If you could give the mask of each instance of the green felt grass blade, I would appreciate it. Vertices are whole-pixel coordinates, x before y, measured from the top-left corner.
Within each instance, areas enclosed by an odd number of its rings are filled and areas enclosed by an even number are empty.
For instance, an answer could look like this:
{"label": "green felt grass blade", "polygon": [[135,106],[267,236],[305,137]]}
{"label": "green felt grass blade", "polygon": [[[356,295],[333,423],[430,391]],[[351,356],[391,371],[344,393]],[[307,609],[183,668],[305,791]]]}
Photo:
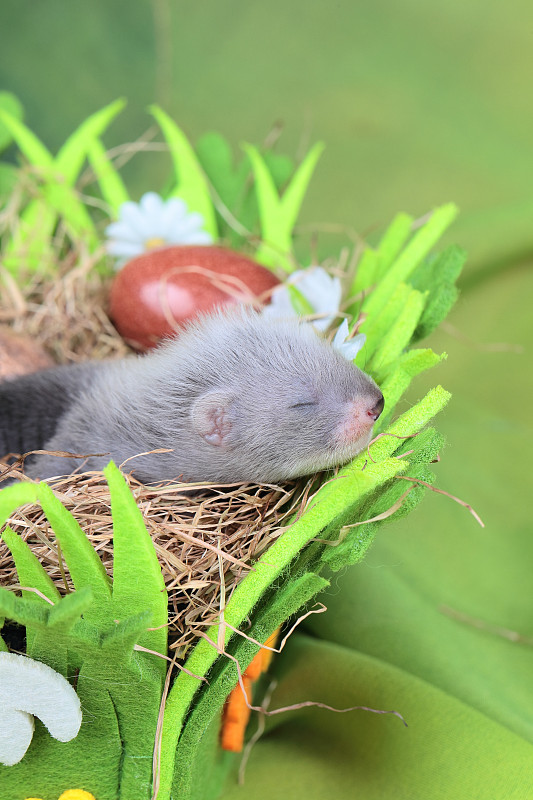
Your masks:
{"label": "green felt grass blade", "polygon": [[203,227],[216,241],[218,234],[215,212],[209,191],[208,185],[199,162],[193,149],[183,132],[169,116],[158,106],[152,105],[149,110],[159,124],[168,143],[176,174],[176,182],[177,188],[172,194],[182,198],[187,204],[189,212],[199,212],[203,218]]}
{"label": "green felt grass blade", "polygon": [[[424,398],[394,421],[387,429],[384,436],[370,446],[370,453],[373,459],[379,461],[384,458],[390,458],[398,446],[398,437],[410,436],[422,430],[432,418],[444,408],[452,395],[440,386],[438,386],[428,392]],[[362,452],[352,464],[359,466],[363,465],[366,454]]]}
{"label": "green felt grass blade", "polygon": [[125,99],[118,99],[88,117],[69,137],[59,151],[55,160],[54,169],[63,177],[67,184],[71,186],[75,183],[92,142],[101,135],[111,122],[125,106]]}
{"label": "green felt grass blade", "polygon": [[125,185],[118,171],[113,165],[106,152],[105,148],[99,139],[95,138],[89,145],[87,151],[88,160],[95,174],[103,198],[110,208],[116,217],[120,206],[130,199]]}
{"label": "green felt grass blade", "polygon": [[[365,471],[345,469],[338,479],[323,486],[315,496],[312,508],[291,526],[289,531],[278,539],[256,563],[253,571],[238,585],[225,610],[224,620],[234,627],[238,627],[251,612],[267,589],[289,565],[303,547],[339,514],[348,497],[363,496],[405,469],[406,464],[396,459],[391,459],[369,467]],[[174,729],[180,729],[187,709],[199,685],[199,681],[183,673],[176,681],[169,694],[165,711],[169,725]],[[201,640],[185,664],[186,668],[196,675],[205,676],[218,656],[212,642],[218,642],[219,625],[215,624],[206,632],[211,641]],[[232,634],[231,629],[224,628],[224,645],[228,642]]]}
{"label": "green felt grass blade", "polygon": [[412,288],[407,284],[402,282],[396,287],[394,292],[380,313],[366,318],[360,327],[360,331],[366,335],[366,341],[364,347],[357,355],[356,364],[366,370],[368,363],[375,353],[376,349],[383,344],[388,337],[389,331],[402,312]]}
{"label": "green felt grass blade", "polygon": [[379,382],[383,380],[385,368],[397,359],[408,345],[416,328],[424,308],[426,296],[417,290],[411,290],[405,299],[402,310],[379,347],[371,361],[370,370]]}
{"label": "green felt grass blade", "polygon": [[[121,619],[137,615],[149,609],[152,615],[148,627],[160,629],[146,632],[139,642],[142,646],[166,655],[167,645],[168,598],[163,577],[152,540],[146,529],[142,515],[129,488],[120,472],[111,461],[104,471],[109,486],[113,523],[113,605],[115,614]],[[159,662],[162,672],[166,671],[165,662],[161,658]]]}
{"label": "green felt grass blade", "polygon": [[[410,484],[402,480],[392,480],[387,488],[382,488],[367,499],[360,507],[355,518],[341,527],[336,526],[322,534],[322,538],[327,538],[336,543],[324,546],[322,559],[336,571],[347,564],[354,564],[363,557],[374,538],[380,525],[398,519],[413,509],[427,492],[425,487],[416,483]],[[406,452],[409,465],[407,472],[412,477],[420,478],[432,483],[434,478],[427,465],[438,455],[444,443],[443,436],[432,427],[423,429],[415,438],[404,440],[396,440],[397,447],[393,454],[397,457]],[[385,513],[389,512],[408,490],[409,491],[393,514],[384,519],[371,522],[364,522]]]}
{"label": "green felt grass blade", "polygon": [[[1,536],[10,551],[14,561],[20,585],[24,587],[35,589],[54,603],[59,601],[60,595],[52,580],[30,548],[10,527],[6,526]],[[26,648],[28,653],[32,652],[34,642],[37,631],[27,625],[26,630]],[[35,592],[23,590],[22,596],[33,602],[48,605],[45,599]]]}
{"label": "green felt grass blade", "polygon": [[436,354],[430,349],[410,350],[398,359],[394,367],[380,385],[381,390],[385,399],[385,408],[374,429],[375,433],[382,431],[389,423],[397,403],[405,393],[414,377],[419,374],[434,366],[447,357],[445,353],[440,355]]}
{"label": "green felt grass blade", "polygon": [[364,309],[367,314],[374,315],[380,312],[394,292],[399,283],[406,280],[425,257],[457,215],[457,208],[454,204],[450,203],[435,210],[429,219],[414,235],[409,243],[397,258],[379,284],[365,302]]}
{"label": "green felt grass blade", "polygon": [[55,258],[51,241],[57,220],[57,213],[42,199],[37,199],[28,204],[22,211],[19,227],[7,243],[3,265],[17,277],[21,270],[32,272],[41,271],[49,271],[54,263]]}
{"label": "green felt grass blade", "polygon": [[53,157],[47,149],[25,124],[15,116],[4,109],[0,107],[0,122],[7,130],[25,157],[34,167],[49,171],[53,166]]}
{"label": "green felt grass blade", "polygon": [[12,592],[0,586],[0,616],[16,622],[22,625],[45,627],[48,622],[49,608],[48,604],[37,604],[30,600],[18,597]]}
{"label": "green felt grass blade", "polygon": [[0,163],[0,208],[4,202],[2,198],[7,198],[15,188],[19,174],[16,168],[10,164]]}
{"label": "green felt grass blade", "polygon": [[95,624],[106,625],[110,620],[111,588],[110,580],[100,559],[87,537],[72,514],[67,510],[45,483],[41,483],[39,487],[38,498],[56,536],[59,543],[74,585],[77,590],[87,586],[91,588],[93,596],[93,603],[87,613],[87,619]]}
{"label": "green felt grass blade", "polygon": [[378,268],[374,277],[375,280],[380,280],[387,272],[399,254],[412,233],[413,217],[404,213],[398,213],[385,232],[379,244],[378,250],[379,256]]}
{"label": "green felt grass blade", "polygon": [[85,205],[78,196],[75,190],[67,185],[52,181],[44,186],[43,193],[47,202],[63,219],[69,235],[73,240],[86,239],[92,248],[98,247],[99,243],[95,227]]}
{"label": "green felt grass blade", "polygon": [[38,488],[37,484],[26,482],[19,482],[0,490],[0,527],[2,527],[13,512],[19,507],[28,504],[32,504],[37,501],[38,493]]}
{"label": "green felt grass blade", "polygon": [[[6,544],[13,558],[17,572],[19,583],[24,587],[30,587],[36,589],[51,601],[56,603],[60,598],[60,594],[46,571],[27,543],[7,525],[0,537]],[[23,597],[34,602],[46,604],[46,600],[34,592],[23,591]]]}
{"label": "green felt grass blade", "polygon": [[[23,114],[23,110],[22,105],[16,96],[10,92],[6,91],[0,91],[0,108],[8,113],[12,117],[20,121],[22,120]],[[0,121],[0,153],[9,145],[12,140],[12,135],[7,127]]]}
{"label": "green felt grass blade", "polygon": [[[172,787],[173,795],[181,800],[201,800],[205,797],[206,784],[209,778],[209,772],[202,751],[214,749],[203,741],[207,731],[213,723],[217,724],[221,709],[228,695],[236,685],[238,678],[237,667],[231,659],[222,657],[218,674],[211,678],[209,686],[203,689],[184,728],[176,758]],[[308,603],[315,594],[329,586],[326,580],[314,574],[306,574],[291,580],[279,589],[269,603],[261,609],[247,635],[256,640],[264,642],[271,633]],[[242,637],[234,637],[230,654],[238,660],[242,674],[254,656],[259,650],[258,646]],[[168,774],[167,764],[161,762],[162,776]],[[157,800],[164,800],[170,796],[166,791]],[[166,750],[165,755],[171,755],[175,746]],[[166,788],[168,780],[163,780],[161,789]]]}
{"label": "green felt grass blade", "polygon": [[350,297],[370,287],[386,274],[391,265],[398,255],[412,232],[413,217],[401,212],[393,220],[383,235],[377,249],[367,248],[363,253],[357,267],[357,271],[350,292]]}
{"label": "green felt grass blade", "polygon": [[[350,289],[349,294],[350,298],[371,287],[375,280],[379,259],[379,255],[378,251],[368,246],[363,252],[357,266],[357,271]],[[355,303],[348,310],[350,314],[355,314]]]}
{"label": "green felt grass blade", "polygon": [[48,615],[48,624],[51,628],[60,627],[70,629],[86,612],[91,603],[93,596],[90,587],[85,587],[77,591],[69,593],[53,606],[51,606]]}
{"label": "green felt grass blade", "polygon": [[311,177],[324,147],[323,143],[316,143],[298,168],[281,198],[280,197],[273,178],[264,159],[257,148],[249,144],[243,144],[243,148],[250,159],[255,179],[255,185],[260,215],[262,243],[255,255],[256,259],[267,266],[279,266],[289,272],[293,270],[294,265],[289,257],[292,251],[292,233]]}

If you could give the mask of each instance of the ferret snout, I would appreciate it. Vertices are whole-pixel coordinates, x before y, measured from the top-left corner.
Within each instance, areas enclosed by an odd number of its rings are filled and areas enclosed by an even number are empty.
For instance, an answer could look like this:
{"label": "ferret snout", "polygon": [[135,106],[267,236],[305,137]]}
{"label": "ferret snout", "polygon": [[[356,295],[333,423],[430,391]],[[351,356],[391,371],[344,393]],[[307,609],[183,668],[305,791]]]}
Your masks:
{"label": "ferret snout", "polygon": [[339,444],[343,446],[356,444],[358,440],[366,439],[370,433],[374,423],[378,418],[382,412],[384,407],[384,396],[380,393],[379,399],[375,402],[375,395],[372,397],[362,397],[351,401],[347,404],[343,420],[342,421],[335,432],[335,439]]}
{"label": "ferret snout", "polygon": [[380,398],[372,408],[367,411],[368,416],[375,422],[381,414],[383,410],[385,401],[383,395],[381,394]]}

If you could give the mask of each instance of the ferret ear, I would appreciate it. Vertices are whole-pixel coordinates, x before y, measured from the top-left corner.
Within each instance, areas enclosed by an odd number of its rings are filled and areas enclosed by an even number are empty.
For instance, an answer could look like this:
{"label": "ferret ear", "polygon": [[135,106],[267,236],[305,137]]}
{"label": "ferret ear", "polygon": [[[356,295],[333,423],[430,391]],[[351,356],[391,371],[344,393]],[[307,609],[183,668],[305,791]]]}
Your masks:
{"label": "ferret ear", "polygon": [[217,447],[227,445],[232,430],[231,409],[234,397],[231,393],[217,390],[205,394],[196,400],[192,409],[191,416],[193,429],[209,444]]}

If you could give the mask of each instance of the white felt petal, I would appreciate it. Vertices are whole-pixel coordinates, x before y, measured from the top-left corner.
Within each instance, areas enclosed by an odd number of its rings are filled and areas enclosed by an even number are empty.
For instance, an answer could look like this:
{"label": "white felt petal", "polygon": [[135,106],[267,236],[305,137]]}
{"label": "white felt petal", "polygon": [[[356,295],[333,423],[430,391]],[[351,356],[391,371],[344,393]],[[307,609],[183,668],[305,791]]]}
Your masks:
{"label": "white felt petal", "polygon": [[22,760],[31,742],[34,731],[34,719],[32,715],[22,711],[17,711],[10,709],[2,709],[0,706],[0,763],[10,767]]}
{"label": "white felt petal", "polygon": [[333,344],[347,360],[353,361],[358,353],[364,345],[366,340],[366,334],[358,334],[352,339],[346,342],[344,342],[338,345]]}
{"label": "white felt petal", "polygon": [[349,333],[348,320],[344,319],[337,331],[334,338],[332,343],[334,347],[339,348],[345,341]]}
{"label": "white felt petal", "polygon": [[114,256],[118,256],[130,258],[140,254],[145,251],[143,247],[140,243],[128,242],[124,240],[111,240],[106,245],[106,249],[107,253]]}
{"label": "white felt petal", "polygon": [[269,317],[292,317],[296,316],[296,312],[292,304],[289,293],[286,287],[282,285],[275,288],[271,295],[271,302],[263,310],[263,314]]}
{"label": "white felt petal", "polygon": [[129,241],[130,242],[140,242],[141,238],[138,232],[129,225],[123,221],[118,221],[107,226],[105,230],[106,235],[109,239]]}
{"label": "white felt petal", "polygon": [[80,702],[76,692],[64,677],[46,665],[26,657],[0,651],[0,749],[0,763],[11,765],[18,762],[23,756],[31,740],[34,720],[30,719],[31,732],[28,725],[28,716],[38,716],[53,737],[63,742],[70,741],[78,734],[82,718]]}
{"label": "white felt petal", "polygon": [[159,195],[154,192],[148,192],[141,197],[139,205],[141,206],[142,210],[147,217],[152,217],[161,214],[164,208],[165,203]]}

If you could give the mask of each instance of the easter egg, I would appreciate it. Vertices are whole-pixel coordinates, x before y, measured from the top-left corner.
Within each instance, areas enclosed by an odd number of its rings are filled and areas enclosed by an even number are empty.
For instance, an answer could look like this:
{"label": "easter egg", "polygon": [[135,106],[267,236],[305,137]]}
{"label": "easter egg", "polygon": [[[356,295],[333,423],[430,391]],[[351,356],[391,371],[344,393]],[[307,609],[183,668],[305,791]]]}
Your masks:
{"label": "easter egg", "polygon": [[109,314],[118,331],[126,341],[138,349],[146,349],[154,346],[163,338],[173,334],[198,315],[220,307],[239,303],[257,306],[269,301],[271,290],[280,283],[272,272],[245,256],[220,246],[184,245],[149,251],[131,260],[119,271],[112,284],[110,293]]}

